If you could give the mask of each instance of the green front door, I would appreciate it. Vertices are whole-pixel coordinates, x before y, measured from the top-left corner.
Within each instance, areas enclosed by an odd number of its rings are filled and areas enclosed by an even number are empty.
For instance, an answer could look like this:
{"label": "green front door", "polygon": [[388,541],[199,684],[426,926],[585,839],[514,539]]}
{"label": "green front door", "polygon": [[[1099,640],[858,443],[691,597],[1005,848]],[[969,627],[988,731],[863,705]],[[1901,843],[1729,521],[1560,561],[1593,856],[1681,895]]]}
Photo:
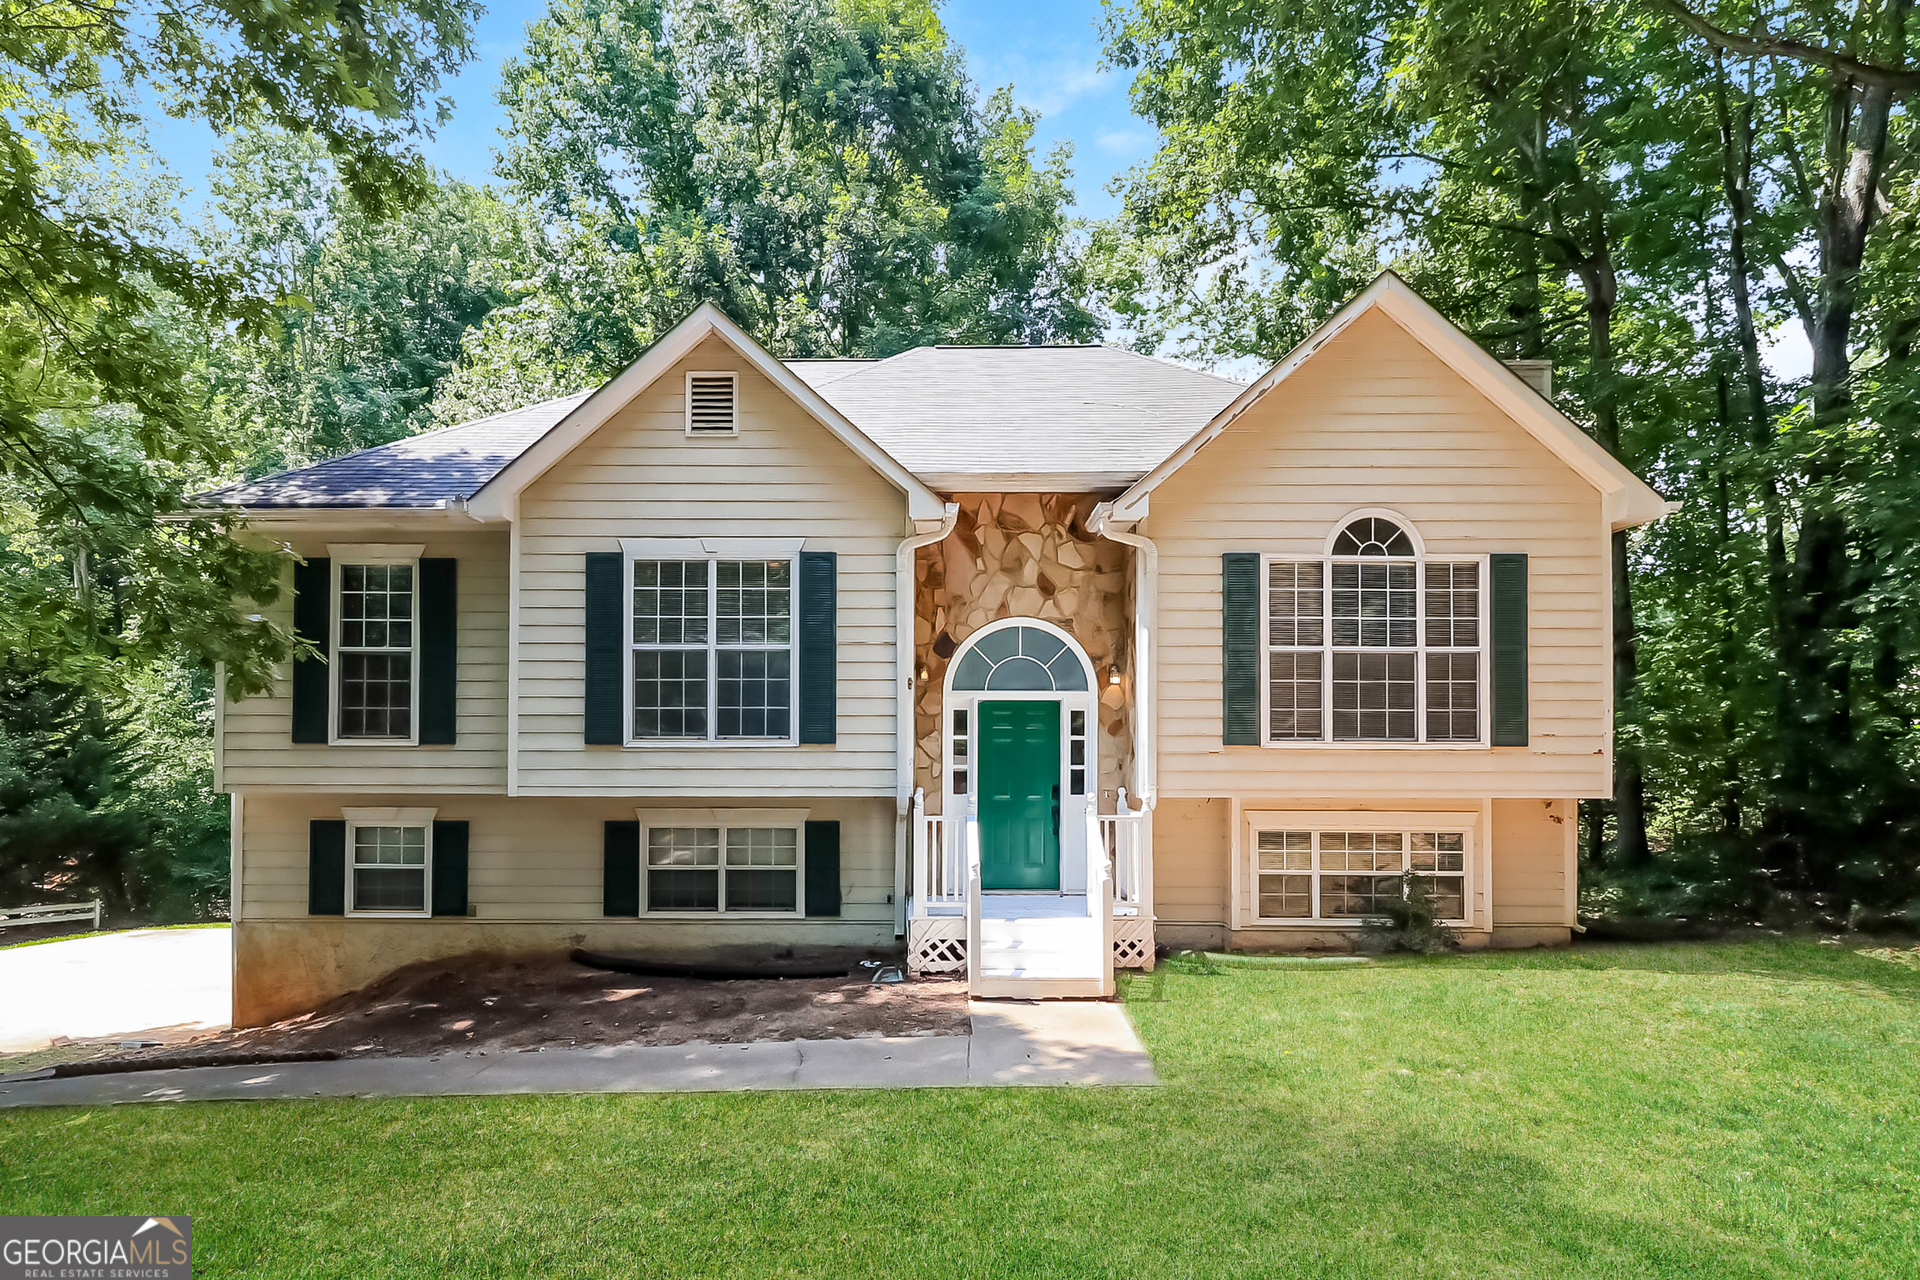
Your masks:
{"label": "green front door", "polygon": [[1059,889],[1060,707],[1056,701],[991,701],[978,704],[978,756],[977,811],[980,830],[982,888],[986,890],[1055,890]]}

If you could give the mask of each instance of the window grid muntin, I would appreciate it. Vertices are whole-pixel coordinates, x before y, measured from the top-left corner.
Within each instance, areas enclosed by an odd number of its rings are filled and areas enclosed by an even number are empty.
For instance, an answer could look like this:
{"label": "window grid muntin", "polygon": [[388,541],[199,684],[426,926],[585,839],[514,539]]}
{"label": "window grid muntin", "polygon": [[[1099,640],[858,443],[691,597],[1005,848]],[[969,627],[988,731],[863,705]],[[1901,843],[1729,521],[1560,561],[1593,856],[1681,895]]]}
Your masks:
{"label": "window grid muntin", "polygon": [[[634,557],[629,559],[629,737],[637,741],[792,741],[795,721],[795,560],[791,555],[746,559],[715,554],[702,557]],[[682,654],[678,662],[652,656]]]}
{"label": "window grid muntin", "polygon": [[646,880],[646,910],[648,914],[690,913],[704,915],[774,914],[795,915],[801,912],[801,844],[799,827],[788,823],[760,826],[744,823],[665,822],[647,825],[644,849]]}
{"label": "window grid muntin", "polygon": [[365,561],[340,564],[335,599],[337,667],[333,736],[342,740],[410,741],[414,734],[415,657],[418,635],[416,562],[410,561]]}
{"label": "window grid muntin", "polygon": [[[1254,917],[1263,921],[1324,921],[1355,923],[1377,913],[1389,885],[1408,870],[1432,882],[1442,919],[1460,923],[1467,919],[1468,828],[1435,824],[1409,829],[1368,828],[1357,824],[1333,827],[1283,826],[1254,829],[1252,864]],[[1310,887],[1310,909],[1307,913],[1271,914],[1269,905],[1291,908]]]}
{"label": "window grid muntin", "polygon": [[[1406,554],[1383,556],[1377,548],[1362,556],[1266,557],[1262,580],[1265,645],[1262,696],[1267,743],[1410,744],[1441,743],[1483,744],[1486,674],[1485,557],[1430,557],[1400,524]],[[1412,588],[1384,581],[1386,607],[1363,636],[1355,618],[1354,638],[1398,641],[1382,645],[1335,644],[1334,570],[1344,563],[1359,566],[1363,563],[1385,569],[1403,564],[1413,571]],[[1339,717],[1357,733],[1364,728],[1385,731],[1412,728],[1405,736],[1341,736],[1336,718],[1336,683],[1360,686],[1357,671],[1336,672],[1334,656],[1339,653],[1408,654],[1413,665],[1380,663],[1379,676],[1388,680],[1388,702],[1397,694],[1401,706],[1351,706],[1352,715]],[[1478,642],[1447,646],[1431,643],[1427,605],[1429,571],[1444,570],[1445,581],[1434,586],[1447,592],[1449,637]],[[1321,582],[1321,645],[1309,642],[1316,630],[1303,624],[1299,595]],[[1434,654],[1461,655],[1466,662],[1447,661],[1443,706],[1432,705],[1428,682]],[[1403,591],[1412,600],[1412,617],[1392,618],[1393,596]],[[1471,618],[1456,614],[1461,605],[1472,606]],[[1398,524],[1383,517],[1367,517],[1381,524]],[[1292,633],[1296,644],[1277,643]],[[1412,707],[1404,705],[1409,688]]]}

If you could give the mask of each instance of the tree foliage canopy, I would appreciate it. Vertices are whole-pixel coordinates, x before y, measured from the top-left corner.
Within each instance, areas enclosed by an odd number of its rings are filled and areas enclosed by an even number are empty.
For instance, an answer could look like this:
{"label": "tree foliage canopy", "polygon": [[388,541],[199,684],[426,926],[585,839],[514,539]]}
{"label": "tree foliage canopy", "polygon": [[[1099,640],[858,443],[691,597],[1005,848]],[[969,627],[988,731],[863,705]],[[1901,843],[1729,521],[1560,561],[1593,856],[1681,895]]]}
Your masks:
{"label": "tree foliage canopy", "polygon": [[1031,146],[1035,117],[999,92],[980,104],[928,0],[674,0],[559,0],[529,31],[525,52],[505,67],[501,95],[511,122],[500,172],[540,223],[536,288],[483,327],[452,405],[457,414],[583,383],[621,366],[701,300],[713,300],[781,355],[887,355],[921,343],[1089,340],[1098,333],[1069,234],[1066,151],[1035,164]]}

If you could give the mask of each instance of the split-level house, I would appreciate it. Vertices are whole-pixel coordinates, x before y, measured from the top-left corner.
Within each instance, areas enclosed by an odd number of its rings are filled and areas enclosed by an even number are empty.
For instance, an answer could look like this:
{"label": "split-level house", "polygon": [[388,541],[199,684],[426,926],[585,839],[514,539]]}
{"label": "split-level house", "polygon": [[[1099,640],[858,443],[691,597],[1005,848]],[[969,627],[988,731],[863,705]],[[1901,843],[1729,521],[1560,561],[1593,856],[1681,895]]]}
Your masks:
{"label": "split-level house", "polygon": [[275,613],[318,651],[284,669],[272,694],[222,705],[218,784],[231,794],[236,1021],[246,1024],[306,1009],[412,962],[466,954],[595,948],[684,956],[900,946],[915,972],[962,972],[981,995],[1103,995],[1117,966],[1151,965],[1155,943],[1261,950],[1343,948],[1413,872],[1469,946],[1563,945],[1576,921],[1576,800],[1608,794],[1612,720],[1609,535],[1664,514],[1661,499],[1554,408],[1541,370],[1495,360],[1391,275],[1383,277],[1251,385],[1102,347],[925,347],[882,360],[779,360],[707,305],[600,388],[207,494],[298,555]]}

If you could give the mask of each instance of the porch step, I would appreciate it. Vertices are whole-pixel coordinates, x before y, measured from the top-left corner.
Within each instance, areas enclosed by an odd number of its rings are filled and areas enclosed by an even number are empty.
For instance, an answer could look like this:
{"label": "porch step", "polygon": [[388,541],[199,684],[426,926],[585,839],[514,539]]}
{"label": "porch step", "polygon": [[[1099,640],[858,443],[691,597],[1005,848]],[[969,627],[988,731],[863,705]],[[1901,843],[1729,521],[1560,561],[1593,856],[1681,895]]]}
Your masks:
{"label": "porch step", "polygon": [[1098,981],[1104,977],[1100,921],[1085,916],[1017,919],[981,919],[980,975],[984,978],[1000,979]]}

